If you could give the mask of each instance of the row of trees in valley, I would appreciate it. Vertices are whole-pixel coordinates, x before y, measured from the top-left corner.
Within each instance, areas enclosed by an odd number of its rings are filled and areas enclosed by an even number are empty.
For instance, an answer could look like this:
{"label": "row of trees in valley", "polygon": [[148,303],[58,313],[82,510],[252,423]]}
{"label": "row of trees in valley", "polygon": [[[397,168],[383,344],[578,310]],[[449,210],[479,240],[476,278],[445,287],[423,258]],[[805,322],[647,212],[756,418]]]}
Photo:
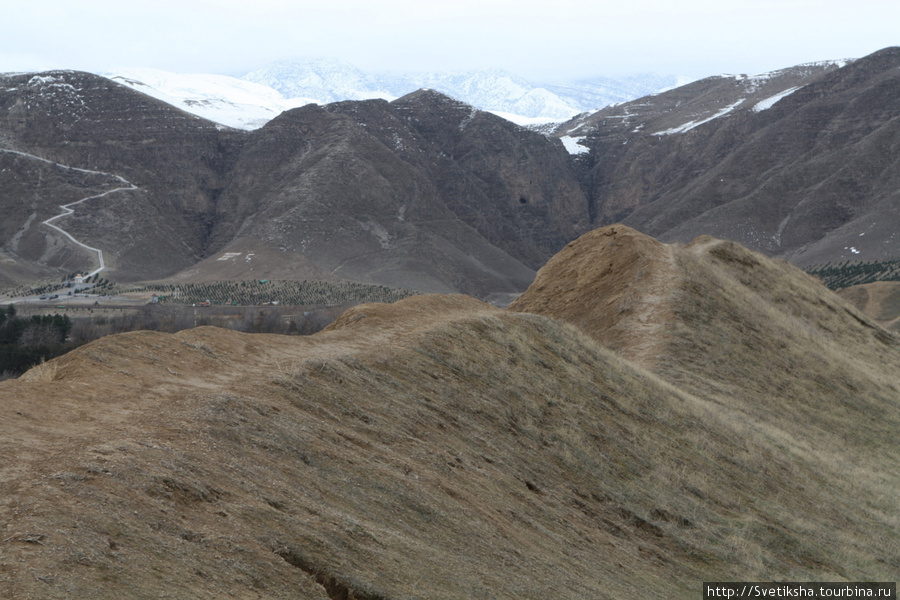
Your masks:
{"label": "row of trees in valley", "polygon": [[367,302],[393,302],[412,295],[412,291],[377,285],[341,282],[268,280],[244,281],[221,281],[209,283],[163,284],[120,289],[118,293],[137,291],[150,291],[159,293],[159,302],[175,304],[198,304],[207,302],[218,305],[258,305],[274,303],[292,305],[320,306]]}
{"label": "row of trees in valley", "polygon": [[[157,302],[142,307],[102,308],[90,307],[68,308],[73,317],[54,315],[37,315],[26,318],[17,316],[13,304],[0,308],[0,379],[15,377],[37,364],[104,336],[138,330],[150,330],[171,333],[198,326],[217,326],[244,332],[295,335],[312,334],[322,329],[347,307],[364,302],[394,302],[414,293],[410,291],[381,286],[343,282],[291,281],[226,281],[210,283],[165,284],[124,288],[94,274],[83,282],[94,285],[89,293],[111,295],[136,291],[157,293]],[[59,284],[17,289],[7,293],[10,297],[62,292],[60,286],[70,284],[74,277],[68,276]]]}
{"label": "row of trees in valley", "polygon": [[305,310],[301,307],[274,306],[198,308],[178,305],[150,305],[137,309],[129,309],[116,316],[105,315],[75,319],[69,339],[76,345],[81,345],[104,336],[132,331],[148,330],[172,333],[199,326],[215,326],[248,333],[262,333],[288,335],[308,335],[319,331],[329,324],[346,307],[329,307]]}
{"label": "row of trees in valley", "polygon": [[887,260],[883,261],[846,261],[835,264],[830,263],[823,265],[808,268],[807,272],[822,280],[828,288],[834,290],[879,281],[900,281],[900,261],[894,260]]}
{"label": "row of trees in valley", "polygon": [[72,319],[64,315],[35,315],[27,318],[17,316],[14,304],[0,309],[0,380],[18,376],[33,366],[107,335],[143,330],[149,330],[172,333],[198,326],[216,326],[243,332],[289,335],[308,335],[321,330],[350,305],[314,308],[282,306],[261,306],[196,308],[182,305],[150,305],[134,309],[124,309],[115,314],[110,311],[93,314],[93,308],[84,308],[85,315]]}

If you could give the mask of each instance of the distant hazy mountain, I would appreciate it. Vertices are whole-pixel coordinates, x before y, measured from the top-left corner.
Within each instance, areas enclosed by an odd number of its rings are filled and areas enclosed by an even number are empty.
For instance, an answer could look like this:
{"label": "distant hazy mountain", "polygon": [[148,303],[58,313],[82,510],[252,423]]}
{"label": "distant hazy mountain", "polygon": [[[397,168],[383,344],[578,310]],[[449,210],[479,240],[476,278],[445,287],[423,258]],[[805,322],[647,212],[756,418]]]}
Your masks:
{"label": "distant hazy mountain", "polygon": [[322,105],[347,100],[385,99],[389,102],[419,89],[432,89],[520,124],[527,124],[565,121],[580,113],[627,101],[677,85],[680,81],[676,76],[640,75],[622,79],[597,78],[552,85],[536,85],[515,74],[499,69],[489,69],[461,72],[389,72],[367,73],[348,63],[326,58],[275,62],[240,78],[209,74],[179,74],[150,68],[129,68],[99,74],[191,113],[227,126],[247,130],[257,129],[286,110],[311,103]]}
{"label": "distant hazy mountain", "polygon": [[403,84],[406,93],[422,88],[433,89],[484,110],[534,118],[542,117],[556,120],[568,118],[583,111],[578,107],[565,100],[543,87],[534,86],[523,78],[502,69],[486,69],[464,72],[439,72],[410,74]]}
{"label": "distant hazy mountain", "polygon": [[600,78],[581,80],[560,84],[533,84],[517,75],[501,69],[485,69],[461,72],[391,72],[365,73],[351,64],[331,59],[309,59],[301,61],[274,63],[244,76],[245,80],[265,85],[277,90],[286,98],[307,97],[319,99],[323,103],[349,99],[383,98],[391,100],[419,89],[433,89],[484,110],[529,118],[566,119],[582,112],[633,99],[677,85],[680,81],[676,76],[638,75],[622,79]]}
{"label": "distant hazy mountain", "polygon": [[328,58],[302,61],[279,61],[245,75],[242,79],[272,88],[278,92],[285,98],[295,98],[302,97],[315,99],[317,103],[322,104],[346,100],[360,100],[380,98],[392,100],[404,94],[381,85],[380,81],[348,63]]}
{"label": "distant hazy mountain", "polygon": [[543,86],[548,90],[571,105],[576,106],[583,112],[636,99],[648,95],[689,83],[690,79],[673,75],[642,74],[619,79],[604,77],[598,77],[578,80],[567,83]]}

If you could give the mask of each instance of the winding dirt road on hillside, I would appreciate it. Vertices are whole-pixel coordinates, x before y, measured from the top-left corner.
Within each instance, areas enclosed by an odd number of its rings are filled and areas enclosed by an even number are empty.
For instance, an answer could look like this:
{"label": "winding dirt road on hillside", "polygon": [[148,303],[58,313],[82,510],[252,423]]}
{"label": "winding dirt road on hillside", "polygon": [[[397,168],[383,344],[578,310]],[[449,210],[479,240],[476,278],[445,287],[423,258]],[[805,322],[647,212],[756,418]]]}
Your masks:
{"label": "winding dirt road on hillside", "polygon": [[87,201],[104,197],[115,192],[135,190],[139,188],[119,175],[103,172],[84,169],[58,163],[35,155],[8,149],[0,149],[0,151],[47,163],[63,169],[82,173],[112,177],[122,182],[123,186],[99,194],[86,197],[64,205],[59,205],[63,212],[42,222],[41,223],[59,232],[75,244],[97,254],[98,268],[88,273],[85,277],[89,277],[97,274],[106,269],[102,250],[90,246],[78,240],[68,232],[52,222],[56,220],[74,213],[73,206]]}

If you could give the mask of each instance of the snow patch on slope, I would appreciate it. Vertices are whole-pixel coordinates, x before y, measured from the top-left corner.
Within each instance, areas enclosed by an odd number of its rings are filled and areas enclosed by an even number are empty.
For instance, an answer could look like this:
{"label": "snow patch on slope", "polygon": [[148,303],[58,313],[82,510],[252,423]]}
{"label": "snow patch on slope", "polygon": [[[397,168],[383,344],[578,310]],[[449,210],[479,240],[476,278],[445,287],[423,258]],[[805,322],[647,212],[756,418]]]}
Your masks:
{"label": "snow patch on slope", "polygon": [[662,131],[652,134],[657,136],[666,135],[670,135],[683,133],[713,120],[726,115],[734,110],[738,106],[743,103],[745,99],[741,98],[730,105],[720,110],[713,115],[705,119],[689,122],[677,127]]}
{"label": "snow patch on slope", "polygon": [[559,138],[570,155],[578,155],[588,153],[591,151],[580,143],[585,139],[585,136],[577,137],[563,136]]}
{"label": "snow patch on slope", "polygon": [[770,108],[779,101],[801,88],[803,86],[795,86],[763,100],[754,105],[751,109],[755,112],[760,112]]}

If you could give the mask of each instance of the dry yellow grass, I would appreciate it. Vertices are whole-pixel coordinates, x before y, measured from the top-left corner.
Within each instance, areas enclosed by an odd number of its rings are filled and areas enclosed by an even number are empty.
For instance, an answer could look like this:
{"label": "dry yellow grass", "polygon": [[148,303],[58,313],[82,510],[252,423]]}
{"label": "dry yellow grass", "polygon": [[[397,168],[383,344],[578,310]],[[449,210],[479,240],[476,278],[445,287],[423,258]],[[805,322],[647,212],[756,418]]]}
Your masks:
{"label": "dry yellow grass", "polygon": [[42,360],[42,362],[32,368],[20,377],[21,381],[40,382],[40,381],[44,382],[55,381],[57,374],[57,363],[51,361],[49,363]]}
{"label": "dry yellow grass", "polygon": [[549,261],[538,273],[532,286],[508,307],[513,311],[537,313],[564,320],[575,325],[625,357],[642,365],[652,364],[663,340],[661,326],[672,319],[670,297],[674,290],[675,268],[672,248],[625,226],[615,225],[589,232],[569,244]]}
{"label": "dry yellow grass", "polygon": [[[104,338],[56,360],[53,380],[0,382],[0,546],[0,597],[31,598],[333,598],[379,599],[536,598],[697,598],[703,579],[893,580],[900,571],[897,456],[897,402],[896,339],[871,326],[810,283],[776,286],[789,268],[708,240],[694,249],[664,249],[665,269],[671,290],[653,289],[666,308],[657,312],[635,284],[621,306],[644,307],[639,332],[657,331],[661,338],[639,340],[652,371],[636,365],[573,325],[535,314],[506,312],[464,296],[416,296],[391,305],[362,305],[347,312],[327,330],[307,338],[251,335],[205,327],[172,335],[142,332]],[[758,276],[778,294],[750,296],[732,280]],[[859,359],[842,366],[839,348],[848,343]],[[613,323],[622,352],[627,356],[628,329]],[[767,332],[787,337],[767,342]],[[745,342],[761,356],[748,357]],[[766,322],[734,322],[752,316]]]}
{"label": "dry yellow grass", "polygon": [[[844,525],[816,531],[811,525],[804,535],[811,541],[849,548],[844,562],[860,566],[873,562],[889,565],[888,572],[900,573],[896,508],[900,502],[900,482],[896,475],[900,462],[896,433],[900,428],[900,337],[887,332],[815,280],[785,262],[769,260],[736,244],[702,236],[687,246],[664,246],[628,228],[616,226],[595,231],[575,241],[540,271],[533,287],[509,308],[559,317],[581,326],[599,342],[635,358],[646,349],[645,332],[654,330],[655,356],[644,362],[652,371],[701,403],[741,439],[750,437],[797,468],[811,468],[818,483],[828,482],[815,510],[851,515],[845,504],[858,502],[875,510],[867,517],[885,525],[886,556],[852,556]],[[666,273],[668,294],[662,295],[650,287],[629,306],[621,310],[623,271],[636,288],[640,273]],[[582,277],[573,277],[573,263],[596,266],[589,286],[581,285]],[[826,488],[846,499],[829,504]],[[808,490],[810,474],[796,480]],[[746,548],[754,547],[743,534],[738,536]],[[623,263],[610,263],[610,255],[622,257]],[[807,518],[797,518],[797,526],[811,524]],[[649,320],[635,320],[634,314],[650,315]],[[760,462],[759,468],[771,470],[767,459]],[[613,314],[595,315],[610,306]]]}
{"label": "dry yellow grass", "polygon": [[837,293],[887,330],[900,331],[900,282],[894,281],[883,281],[867,284],[857,285],[837,291]]}

